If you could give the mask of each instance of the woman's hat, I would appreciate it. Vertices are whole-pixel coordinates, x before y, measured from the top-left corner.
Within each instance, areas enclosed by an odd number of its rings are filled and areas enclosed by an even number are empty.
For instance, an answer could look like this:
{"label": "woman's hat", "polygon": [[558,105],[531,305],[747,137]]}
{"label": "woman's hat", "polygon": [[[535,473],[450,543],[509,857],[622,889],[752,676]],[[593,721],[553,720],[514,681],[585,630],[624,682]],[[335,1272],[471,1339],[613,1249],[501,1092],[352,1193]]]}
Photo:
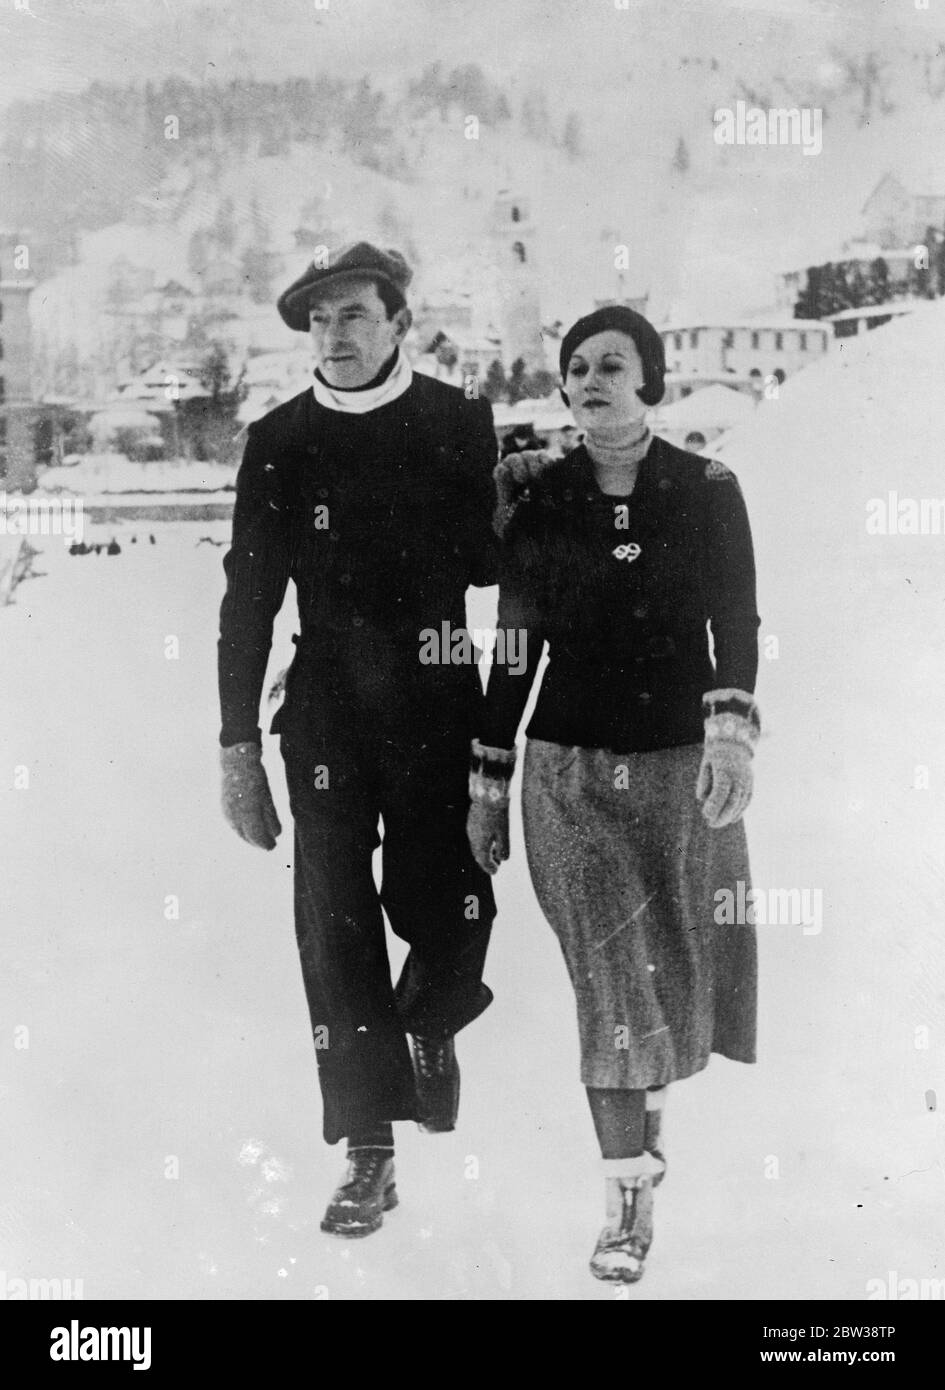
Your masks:
{"label": "woman's hat", "polygon": [[579,345],[589,338],[605,331],[614,330],[627,334],[633,341],[641,358],[644,374],[644,384],[636,393],[646,405],[655,406],[662,400],[665,389],[664,377],[666,369],[665,352],[662,339],[657,331],[643,316],[626,306],[613,305],[601,308],[579,319],[569,330],[562,341],[559,360],[562,380],[566,378],[569,362]]}

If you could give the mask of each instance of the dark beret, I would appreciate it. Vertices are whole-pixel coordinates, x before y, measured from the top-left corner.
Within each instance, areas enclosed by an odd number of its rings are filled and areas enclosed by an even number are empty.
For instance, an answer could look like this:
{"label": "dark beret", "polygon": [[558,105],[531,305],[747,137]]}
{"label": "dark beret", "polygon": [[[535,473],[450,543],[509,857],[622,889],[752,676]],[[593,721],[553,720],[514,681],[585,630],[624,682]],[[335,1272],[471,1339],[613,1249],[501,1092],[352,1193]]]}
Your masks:
{"label": "dark beret", "polygon": [[665,354],[662,338],[655,328],[640,314],[626,306],[610,305],[597,310],[581,318],[569,329],[562,342],[559,359],[562,381],[566,377],[569,361],[581,342],[595,335],[610,330],[622,331],[633,340],[641,359],[644,373],[644,384],[637,394],[646,405],[654,406],[662,400],[665,391],[664,378],[666,369]]}
{"label": "dark beret", "polygon": [[347,244],[319,261],[313,261],[301,276],[286,289],[277,301],[279,313],[288,326],[297,331],[309,331],[309,308],[313,292],[325,284],[344,276],[359,275],[375,280],[384,280],[403,295],[412,278],[412,271],[401,254],[393,249],[382,249],[363,241]]}

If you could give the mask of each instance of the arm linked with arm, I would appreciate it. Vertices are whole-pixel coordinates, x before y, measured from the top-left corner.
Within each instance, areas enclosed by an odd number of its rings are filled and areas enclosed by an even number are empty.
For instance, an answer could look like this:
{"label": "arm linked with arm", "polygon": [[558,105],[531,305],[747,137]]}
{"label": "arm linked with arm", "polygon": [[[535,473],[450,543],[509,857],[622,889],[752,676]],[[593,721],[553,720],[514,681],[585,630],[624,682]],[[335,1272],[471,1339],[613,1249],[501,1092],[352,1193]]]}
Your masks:
{"label": "arm linked with arm", "polygon": [[541,659],[545,636],[537,606],[528,592],[516,554],[517,527],[508,536],[502,547],[499,576],[500,585],[495,657],[489,675],[479,736],[480,742],[488,748],[512,749]]}

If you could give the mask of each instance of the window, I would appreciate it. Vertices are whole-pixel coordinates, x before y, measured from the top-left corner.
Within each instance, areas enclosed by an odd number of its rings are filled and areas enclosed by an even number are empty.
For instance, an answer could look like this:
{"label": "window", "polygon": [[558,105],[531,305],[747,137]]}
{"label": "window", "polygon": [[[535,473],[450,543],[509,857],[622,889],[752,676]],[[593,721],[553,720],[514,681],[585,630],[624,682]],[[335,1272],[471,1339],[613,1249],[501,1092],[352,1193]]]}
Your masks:
{"label": "window", "polygon": [[511,219],[514,223],[518,223],[521,219],[520,210],[518,206],[513,206],[511,209]]}
{"label": "window", "polygon": [[731,330],[727,330],[723,336],[722,343],[723,349],[734,349],[734,332]]}
{"label": "window", "polygon": [[775,332],[774,341],[775,350],[779,351],[783,350],[783,332]]}
{"label": "window", "polygon": [[698,330],[692,330],[690,333],[690,347],[695,350],[698,346]]}
{"label": "window", "polygon": [[758,350],[760,346],[760,334],[756,331],[751,331],[751,340],[750,345],[752,350]]}
{"label": "window", "polygon": [[8,422],[6,417],[2,416],[0,419],[0,445],[6,445],[7,441],[7,432]]}
{"label": "window", "polygon": [[674,347],[676,351],[681,351],[683,346],[681,333],[675,333],[673,336]]}
{"label": "window", "polygon": [[524,264],[526,261],[526,254],[524,244],[517,240],[513,245],[512,249],[514,254],[520,263]]}
{"label": "window", "polygon": [[808,346],[806,332],[801,331],[799,334],[799,350],[806,353]]}

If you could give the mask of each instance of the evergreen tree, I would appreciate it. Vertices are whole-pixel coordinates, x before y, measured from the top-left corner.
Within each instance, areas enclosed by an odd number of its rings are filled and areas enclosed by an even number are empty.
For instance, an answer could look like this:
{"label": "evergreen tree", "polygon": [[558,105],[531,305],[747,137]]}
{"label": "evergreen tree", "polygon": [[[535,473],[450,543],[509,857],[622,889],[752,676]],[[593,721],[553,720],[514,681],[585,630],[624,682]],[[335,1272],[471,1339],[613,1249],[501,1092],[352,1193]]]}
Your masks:
{"label": "evergreen tree", "polygon": [[689,170],[691,162],[689,151],[684,139],[680,137],[677,142],[672,162],[672,167],[677,173],[684,174]]}
{"label": "evergreen tree", "polygon": [[872,262],[869,269],[869,298],[867,302],[876,305],[887,303],[890,299],[889,268],[888,264],[883,257],[877,257]]}
{"label": "evergreen tree", "polygon": [[507,394],[509,403],[514,404],[527,397],[527,375],[525,361],[519,356],[512,363],[508,378]]}
{"label": "evergreen tree", "polygon": [[583,157],[585,151],[582,127],[580,118],[573,110],[568,112],[562,136],[562,144],[569,158],[576,161]]}
{"label": "evergreen tree", "polygon": [[492,403],[504,402],[507,398],[508,390],[508,383],[504,369],[499,359],[494,359],[488,368],[482,390],[482,394]]}

